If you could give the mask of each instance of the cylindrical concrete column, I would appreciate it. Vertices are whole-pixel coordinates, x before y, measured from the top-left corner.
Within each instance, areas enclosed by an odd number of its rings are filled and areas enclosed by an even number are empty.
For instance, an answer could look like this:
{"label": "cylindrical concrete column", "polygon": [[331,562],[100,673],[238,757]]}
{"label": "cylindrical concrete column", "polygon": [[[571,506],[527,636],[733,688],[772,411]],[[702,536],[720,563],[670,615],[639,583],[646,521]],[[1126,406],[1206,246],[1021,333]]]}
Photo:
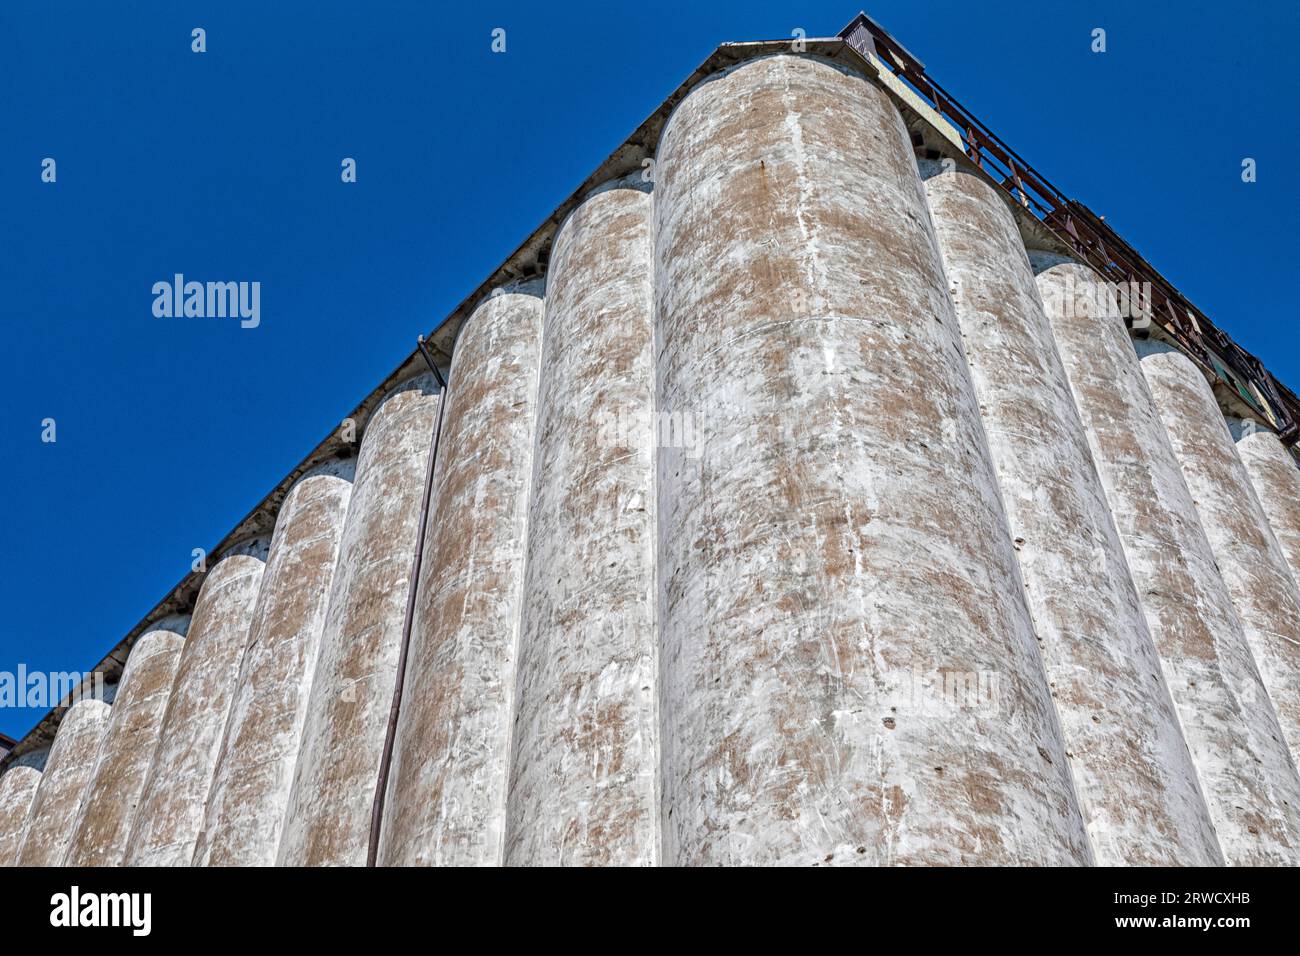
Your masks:
{"label": "cylindrical concrete column", "polygon": [[235,691],[265,564],[268,541],[258,538],[242,543],[220,558],[207,572],[195,606],[153,762],[128,844],[126,863],[135,866],[189,866],[204,819],[204,811],[228,715]]}
{"label": "cylindrical concrete column", "polygon": [[308,471],[288,492],[278,516],[234,696],[194,858],[196,865],[229,866],[274,865],[280,839],[333,575],[350,495],[355,460],[331,460]]}
{"label": "cylindrical concrete column", "polygon": [[1144,379],[1130,338],[1109,290],[1095,273],[1084,265],[1045,252],[1030,255],[1053,332],[1161,662],[1226,861],[1237,865],[1293,863],[1300,859],[1300,783],[1255,666],[1246,639]]}
{"label": "cylindrical concrete column", "polygon": [[7,771],[0,779],[0,866],[12,866],[16,862],[30,808],[41,778],[41,772],[31,767],[16,766]]}
{"label": "cylindrical concrete column", "polygon": [[383,829],[380,862],[386,865],[497,865],[503,861],[504,818],[514,694],[514,670],[520,610],[543,307],[539,282],[493,295],[478,305],[461,330],[454,354],[409,659]]}
{"label": "cylindrical concrete column", "polygon": [[1273,534],[1208,382],[1187,356],[1159,343],[1143,343],[1141,364],[1224,581],[1237,610],[1293,759],[1300,764],[1300,595],[1285,558]]}
{"label": "cylindrical concrete column", "polygon": [[123,864],[127,842],[154,755],[190,619],[188,615],[165,619],[139,638],[130,651],[96,763],[64,861],[69,866],[119,866]]}
{"label": "cylindrical concrete column", "polygon": [[1103,865],[1215,865],[1223,863],[1214,830],[1105,497],[1014,217],[997,189],[976,173],[949,163],[922,162],[921,169],[977,395],[1046,668],[1096,862]]}
{"label": "cylindrical concrete column", "polygon": [[656,861],[657,706],[656,642],[653,618],[655,531],[652,502],[654,422],[652,198],[639,173],[630,180],[611,184],[586,199],[565,221],[554,240],[548,273],[532,499],[528,520],[528,552],[520,639],[505,860],[514,865],[646,865]]}
{"label": "cylindrical concrete column", "polygon": [[108,724],[111,707],[101,700],[83,699],[73,704],[61,721],[35,797],[32,802],[18,859],[19,866],[50,867],[61,865],[75,826],[82,801],[95,770],[96,758]]}
{"label": "cylindrical concrete column", "polygon": [[669,864],[735,863],[1066,864],[1092,860],[1031,625],[923,190],[905,124],[885,93],[858,75],[814,58],[780,55],[746,62],[705,80],[676,108],[659,143],[655,186],[658,409],[687,416],[699,427],[703,461],[661,455],[658,472],[664,859]]}
{"label": "cylindrical concrete column", "polygon": [[1246,468],[1260,504],[1290,569],[1293,579],[1300,581],[1300,472],[1294,459],[1275,434],[1252,422],[1230,419],[1229,426],[1236,439],[1237,453]]}
{"label": "cylindrical concrete column", "polygon": [[427,457],[437,414],[438,386],[429,373],[403,384],[377,407],[365,428],[326,619],[278,861],[281,866],[365,865],[371,809],[393,690],[426,473]]}

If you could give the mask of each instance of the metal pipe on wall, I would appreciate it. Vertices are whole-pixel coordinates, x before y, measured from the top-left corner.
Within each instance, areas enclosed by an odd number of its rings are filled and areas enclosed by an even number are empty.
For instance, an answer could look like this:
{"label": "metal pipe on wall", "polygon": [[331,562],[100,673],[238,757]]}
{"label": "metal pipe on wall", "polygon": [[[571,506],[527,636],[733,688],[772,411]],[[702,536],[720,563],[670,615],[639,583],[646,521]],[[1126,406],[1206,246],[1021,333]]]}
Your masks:
{"label": "metal pipe on wall", "polygon": [[543,317],[542,282],[535,281],[503,289],[481,301],[460,331],[449,378],[458,388],[449,392],[428,520],[426,553],[417,590],[403,700],[396,731],[378,858],[380,865],[490,865],[502,862],[514,683],[537,395],[538,358]]}

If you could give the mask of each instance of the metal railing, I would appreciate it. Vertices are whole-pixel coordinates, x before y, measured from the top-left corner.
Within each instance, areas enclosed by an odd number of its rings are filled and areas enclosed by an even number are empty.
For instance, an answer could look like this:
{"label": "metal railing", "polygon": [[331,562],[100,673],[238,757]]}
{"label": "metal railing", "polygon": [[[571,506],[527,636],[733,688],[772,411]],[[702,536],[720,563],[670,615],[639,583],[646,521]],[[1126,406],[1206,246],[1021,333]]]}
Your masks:
{"label": "metal railing", "polygon": [[1109,281],[1133,291],[1135,310],[1157,322],[1191,358],[1266,417],[1288,447],[1300,440],[1300,400],[1265,368],[1260,360],[1243,349],[1184,297],[1117,233],[1080,201],[1070,199],[926,74],[924,64],[865,14],[859,14],[838,36],[863,56],[875,58],[955,128],[962,140],[966,155],[1081,259]]}

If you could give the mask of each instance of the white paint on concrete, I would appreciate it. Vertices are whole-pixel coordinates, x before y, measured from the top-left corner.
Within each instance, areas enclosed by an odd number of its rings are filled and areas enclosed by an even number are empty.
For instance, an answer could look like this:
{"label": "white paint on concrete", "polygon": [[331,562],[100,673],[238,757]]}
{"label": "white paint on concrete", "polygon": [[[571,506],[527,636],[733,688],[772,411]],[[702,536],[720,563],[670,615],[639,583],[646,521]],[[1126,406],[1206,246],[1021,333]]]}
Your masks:
{"label": "white paint on concrete", "polygon": [[1056,255],[1034,252],[1030,257],[1055,338],[1142,605],[1226,861],[1234,865],[1294,864],[1300,860],[1300,783],[1235,610],[1125,327],[1098,276],[1084,265]]}
{"label": "white paint on concrete", "polygon": [[1155,342],[1142,344],[1142,367],[1224,580],[1242,623],[1263,682],[1267,688],[1294,762],[1300,762],[1300,594],[1282,551],[1272,531],[1208,382],[1187,356]]}
{"label": "white paint on concrete", "polygon": [[128,839],[157,744],[190,619],[188,615],[171,617],[156,624],[136,641],[128,658],[95,765],[64,860],[66,866],[115,867],[123,864]]}
{"label": "white paint on concrete", "polygon": [[926,202],[905,125],[885,92],[838,66],[808,57],[772,55],[706,78],[676,107],[659,143],[655,182],[657,387],[658,409],[688,411],[700,425],[704,460],[660,454],[658,469],[664,863],[798,864],[1086,863],[1092,860],[1035,641]]}
{"label": "white paint on concrete", "polygon": [[18,860],[20,866],[50,867],[62,864],[89,783],[95,771],[96,759],[110,716],[110,704],[87,698],[74,703],[60,723],[51,752],[30,809]]}
{"label": "white paint on concrete", "polygon": [[127,845],[126,864],[136,866],[189,866],[203,822],[205,808],[230,707],[233,700],[268,551],[268,540],[258,538],[242,542],[215,562],[205,577],[196,603],[150,771]]}
{"label": "white paint on concrete", "polygon": [[0,866],[15,866],[24,833],[29,811],[41,778],[41,772],[31,767],[17,766],[11,768],[0,777]]}
{"label": "white paint on concrete", "polygon": [[510,736],[514,715],[514,675],[521,602],[543,309],[540,282],[504,290],[480,303],[461,330],[454,354],[424,562],[419,585],[410,657],[387,800],[380,855],[383,865],[494,865],[503,862]]}
{"label": "white paint on concrete", "polygon": [[921,169],[1009,522],[1089,838],[1099,865],[1222,865],[1223,858],[1122,548],[1018,230],[1000,192],[975,172],[949,163],[921,162]]}
{"label": "white paint on concrete", "polygon": [[656,637],[653,620],[655,531],[653,508],[653,286],[652,197],[639,176],[601,188],[573,212],[559,230],[551,253],[546,300],[524,597],[520,632],[505,860],[509,865],[649,865],[656,857],[657,710]]}
{"label": "white paint on concrete", "polygon": [[299,479],[286,497],[277,520],[222,745],[205,812],[204,827],[195,846],[195,864],[222,866],[274,865],[281,836],[329,594],[351,490],[355,459],[320,464]]}
{"label": "white paint on concrete", "polygon": [[1264,513],[1285,558],[1294,580],[1300,581],[1300,470],[1293,455],[1284,447],[1276,434],[1255,423],[1230,418],[1227,423],[1235,439],[1237,452],[1245,467]]}
{"label": "white paint on concrete", "polygon": [[366,424],[317,662],[278,862],[282,866],[361,866],[366,862],[372,805],[392,698],[429,453],[438,407],[438,385],[428,372],[407,382],[384,398]]}

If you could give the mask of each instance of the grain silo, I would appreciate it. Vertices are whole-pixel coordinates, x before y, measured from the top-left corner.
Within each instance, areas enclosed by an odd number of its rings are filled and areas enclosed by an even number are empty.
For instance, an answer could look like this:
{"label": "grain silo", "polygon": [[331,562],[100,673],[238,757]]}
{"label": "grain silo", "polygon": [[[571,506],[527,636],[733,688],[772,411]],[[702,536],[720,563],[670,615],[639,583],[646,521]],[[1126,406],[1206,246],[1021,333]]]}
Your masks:
{"label": "grain silo", "polygon": [[2,760],[0,851],[19,861],[206,865],[503,865],[908,864],[1199,865],[1300,862],[1300,710],[1297,466],[1300,402],[1082,203],[1069,199],[933,80],[922,63],[864,14],[833,38],[723,44],[352,413],[359,434],[336,428],[216,547],[213,568],[183,579],[100,664],[122,693],[53,712]]}

